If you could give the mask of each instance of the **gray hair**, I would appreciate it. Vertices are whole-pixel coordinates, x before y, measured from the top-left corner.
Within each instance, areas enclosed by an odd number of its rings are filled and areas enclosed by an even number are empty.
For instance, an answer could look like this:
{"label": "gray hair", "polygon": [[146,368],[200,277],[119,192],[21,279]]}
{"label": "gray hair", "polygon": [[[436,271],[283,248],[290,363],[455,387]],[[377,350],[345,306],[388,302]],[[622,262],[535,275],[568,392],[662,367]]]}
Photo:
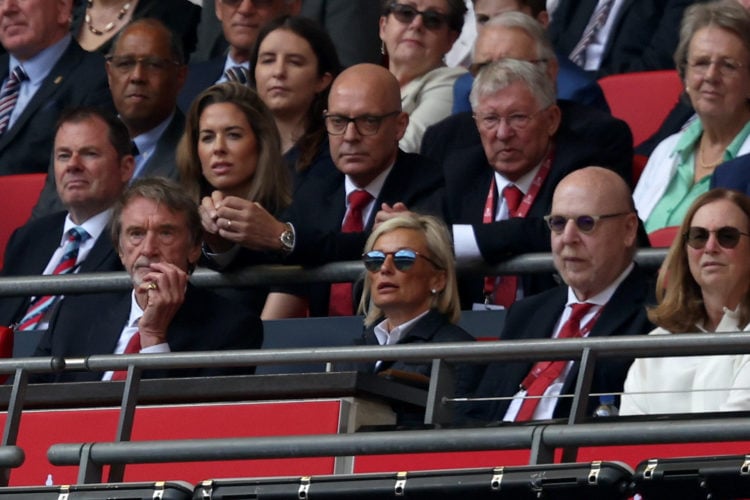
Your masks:
{"label": "gray hair", "polygon": [[518,29],[523,31],[536,42],[536,56],[538,60],[552,61],[556,61],[557,57],[551,42],[544,28],[537,20],[526,14],[518,11],[507,11],[491,18],[484,26],[483,30],[494,27],[501,27],[511,29]]}
{"label": "gray hair", "polygon": [[481,69],[473,84],[470,96],[471,108],[476,111],[480,98],[499,92],[517,81],[526,85],[531,92],[540,107],[544,109],[556,103],[556,97],[555,84],[550,79],[544,70],[538,65],[529,62],[512,59],[504,59],[487,65]]}

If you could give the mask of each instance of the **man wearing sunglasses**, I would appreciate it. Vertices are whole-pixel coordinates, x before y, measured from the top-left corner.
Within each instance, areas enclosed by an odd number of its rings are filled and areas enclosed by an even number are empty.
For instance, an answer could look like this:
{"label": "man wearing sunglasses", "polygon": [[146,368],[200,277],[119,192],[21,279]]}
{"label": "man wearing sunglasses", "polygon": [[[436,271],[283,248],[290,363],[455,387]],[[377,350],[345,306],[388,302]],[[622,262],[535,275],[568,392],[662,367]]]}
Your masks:
{"label": "man wearing sunglasses", "polygon": [[204,0],[204,4],[210,2],[214,4],[216,18],[220,21],[223,38],[218,32],[212,36],[205,32],[204,24],[212,25],[214,20],[203,22],[207,16],[203,14],[199,30],[200,44],[217,45],[223,47],[215,52],[221,55],[215,55],[206,61],[190,64],[187,78],[178,98],[178,106],[183,112],[187,112],[193,99],[202,91],[214,84],[229,81],[249,82],[249,64],[250,54],[260,29],[270,21],[282,15],[296,15],[300,12],[301,0]]}
{"label": "man wearing sunglasses", "polygon": [[[633,262],[639,223],[628,186],[616,173],[600,167],[588,167],[569,174],[558,185],[555,191],[550,213],[545,219],[549,227],[554,263],[565,285],[524,299],[514,304],[508,312],[501,339],[527,339],[646,334],[653,328],[646,315],[646,306],[653,303],[653,285],[647,275]],[[517,363],[499,362],[488,365],[473,397],[507,397],[511,400],[470,403],[466,414],[471,420],[490,421],[504,420],[509,421],[535,420],[566,416],[570,410],[571,398],[556,398],[561,394],[572,394],[579,369],[577,363],[552,363],[540,360],[536,363]],[[608,358],[596,363],[591,393],[620,393],[632,359]],[[591,415],[599,400],[592,396],[586,416]]]}

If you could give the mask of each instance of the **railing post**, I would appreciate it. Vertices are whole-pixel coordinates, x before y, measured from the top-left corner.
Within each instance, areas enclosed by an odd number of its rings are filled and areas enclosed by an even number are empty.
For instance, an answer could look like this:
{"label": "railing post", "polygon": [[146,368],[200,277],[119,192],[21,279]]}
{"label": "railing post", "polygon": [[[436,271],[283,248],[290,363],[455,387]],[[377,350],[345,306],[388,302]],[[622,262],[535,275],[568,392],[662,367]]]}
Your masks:
{"label": "railing post", "polygon": [[450,423],[453,418],[453,409],[450,405],[446,403],[445,399],[453,396],[454,392],[454,371],[453,366],[442,359],[438,358],[432,361],[431,373],[425,411],[424,424],[441,424]]}
{"label": "railing post", "polygon": [[91,451],[94,443],[86,443],[81,446],[79,464],[79,471],[77,481],[78,484],[87,484],[102,483],[102,471],[103,467],[92,460]]}
{"label": "railing post", "polygon": [[[571,425],[582,422],[585,418],[588,407],[588,402],[591,386],[593,381],[596,359],[596,354],[589,348],[584,348],[582,353],[579,365],[579,370],[568,420],[568,424]],[[562,453],[562,462],[575,462],[577,457],[578,447],[565,447]]]}
{"label": "railing post", "polygon": [[[7,413],[2,442],[2,446],[9,446],[16,445],[25,398],[28,381],[28,372],[22,368],[16,370],[14,374],[13,384]],[[9,484],[11,468],[0,468],[0,486],[6,486]]]}
{"label": "railing post", "polygon": [[[132,434],[133,423],[141,377],[141,370],[134,365],[129,365],[126,378],[124,384],[123,394],[116,438],[115,442],[130,441]],[[125,468],[125,464],[114,464],[110,467],[109,478],[109,482],[119,482],[123,481]]]}

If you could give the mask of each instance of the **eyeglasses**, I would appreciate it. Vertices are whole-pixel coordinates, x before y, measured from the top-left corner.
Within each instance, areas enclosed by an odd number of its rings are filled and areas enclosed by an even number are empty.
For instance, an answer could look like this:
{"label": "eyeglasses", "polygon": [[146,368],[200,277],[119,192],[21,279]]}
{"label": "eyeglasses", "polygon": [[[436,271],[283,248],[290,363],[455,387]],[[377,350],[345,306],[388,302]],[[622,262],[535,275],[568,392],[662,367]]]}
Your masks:
{"label": "eyeglasses", "polygon": [[591,233],[595,228],[597,223],[601,220],[630,214],[631,212],[621,212],[612,214],[596,215],[564,216],[565,215],[548,215],[544,217],[550,230],[557,234],[563,233],[569,220],[573,220],[578,230],[584,233]]}
{"label": "eyeglasses", "polygon": [[738,61],[727,58],[717,59],[713,60],[707,57],[693,59],[687,63],[690,69],[697,75],[701,76],[706,74],[711,66],[715,64],[719,74],[723,77],[733,77],[737,75],[740,69],[746,66]]}
{"label": "eyeglasses", "polygon": [[[252,4],[257,8],[266,8],[270,7],[274,4],[276,0],[252,0]],[[245,0],[221,0],[222,4],[223,4],[229,7],[237,7]]]}
{"label": "eyeglasses", "polygon": [[425,28],[429,30],[439,30],[448,23],[448,16],[434,10],[420,11],[410,5],[393,2],[388,8],[388,12],[392,14],[396,20],[404,24],[411,24],[418,15],[422,15],[422,23]]}
{"label": "eyeglasses", "polygon": [[367,270],[371,272],[379,272],[386,260],[387,256],[392,256],[394,265],[398,271],[404,272],[412,268],[417,258],[422,257],[438,269],[443,269],[434,260],[412,249],[405,248],[394,252],[385,252],[374,250],[367,252],[362,255],[362,259]]}
{"label": "eyeglasses", "polygon": [[172,66],[180,66],[181,62],[155,57],[116,56],[110,55],[105,58],[114,70],[122,74],[130,73],[135,70],[136,66],[140,63],[145,71],[153,73],[163,72],[168,68]]}
{"label": "eyeglasses", "polygon": [[349,123],[353,122],[358,133],[363,136],[373,136],[377,133],[384,119],[389,117],[398,115],[401,111],[395,111],[381,115],[362,115],[354,117],[348,117],[343,115],[333,114],[325,114],[324,119],[327,132],[332,135],[341,135],[345,134]]}
{"label": "eyeglasses", "polygon": [[521,113],[514,113],[507,116],[503,116],[492,113],[489,114],[475,113],[474,118],[479,130],[485,132],[494,132],[500,125],[503,120],[505,121],[507,126],[517,132],[526,129],[530,124],[533,118],[548,108],[545,108],[529,114]]}
{"label": "eyeglasses", "polygon": [[685,242],[692,248],[700,250],[704,248],[708,240],[711,233],[716,234],[716,240],[721,247],[725,249],[734,249],[738,244],[741,236],[750,236],[750,234],[741,231],[734,227],[728,226],[722,227],[716,230],[711,230],[701,227],[690,227],[684,235]]}
{"label": "eyeglasses", "polygon": [[[512,59],[510,58],[500,58],[500,59],[481,62],[477,62],[473,63],[469,66],[469,71],[472,76],[476,77],[482,69],[488,65],[501,60],[506,59]],[[546,64],[549,60],[545,58],[540,59],[531,59],[533,60],[518,59],[532,64]]]}

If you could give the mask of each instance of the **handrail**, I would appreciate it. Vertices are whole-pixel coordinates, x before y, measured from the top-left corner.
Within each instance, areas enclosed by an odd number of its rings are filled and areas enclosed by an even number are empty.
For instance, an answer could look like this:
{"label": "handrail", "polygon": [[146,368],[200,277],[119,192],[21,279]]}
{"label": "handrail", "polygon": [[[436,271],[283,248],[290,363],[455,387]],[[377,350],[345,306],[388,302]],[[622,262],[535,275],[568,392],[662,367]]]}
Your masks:
{"label": "handrail", "polygon": [[[265,265],[253,266],[231,273],[222,273],[206,269],[198,269],[191,277],[191,283],[200,287],[230,287],[264,285],[282,285],[327,282],[353,281],[359,278],[364,270],[361,261],[331,263],[312,268],[293,265]],[[124,272],[109,272],[46,276],[28,276],[0,277],[0,297],[48,294],[62,294],[124,291],[132,286],[129,276]],[[458,265],[458,273],[463,274],[492,275],[538,273],[547,273],[555,271],[550,253],[531,253],[515,257],[495,266],[475,263]],[[637,252],[635,259],[643,268],[655,269],[660,266],[666,254],[666,249],[642,249]]]}

